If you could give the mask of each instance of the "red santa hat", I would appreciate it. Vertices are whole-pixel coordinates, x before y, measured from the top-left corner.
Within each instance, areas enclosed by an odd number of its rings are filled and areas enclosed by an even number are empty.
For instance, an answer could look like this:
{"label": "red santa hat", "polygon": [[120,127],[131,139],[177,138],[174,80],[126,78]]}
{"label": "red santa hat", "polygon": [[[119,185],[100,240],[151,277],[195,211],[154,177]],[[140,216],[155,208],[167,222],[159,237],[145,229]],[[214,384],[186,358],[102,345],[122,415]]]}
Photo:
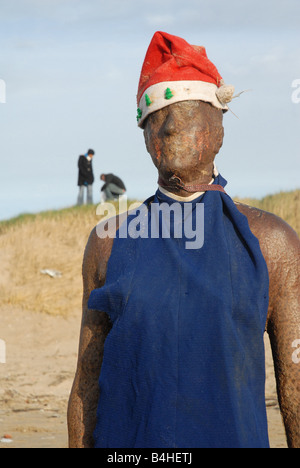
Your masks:
{"label": "red santa hat", "polygon": [[215,107],[224,110],[228,110],[227,104],[233,99],[234,87],[230,85],[226,85],[214,64],[207,57],[205,48],[201,46],[194,46],[187,43],[184,39],[162,32],[156,32],[153,37],[148,49],[141,72],[137,96],[138,110],[137,120],[139,126],[143,128],[143,123],[149,114],[169,105],[177,102],[191,100],[199,100],[211,103]]}

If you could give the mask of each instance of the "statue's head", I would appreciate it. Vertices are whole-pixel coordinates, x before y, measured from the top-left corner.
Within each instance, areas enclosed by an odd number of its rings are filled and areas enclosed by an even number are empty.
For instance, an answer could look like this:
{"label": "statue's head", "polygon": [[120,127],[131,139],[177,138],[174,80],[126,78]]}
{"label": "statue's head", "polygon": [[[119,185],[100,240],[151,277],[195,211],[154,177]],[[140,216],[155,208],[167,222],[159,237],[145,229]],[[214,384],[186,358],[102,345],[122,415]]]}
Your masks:
{"label": "statue's head", "polygon": [[155,112],[148,116],[144,125],[144,135],[147,149],[161,177],[167,182],[174,174],[187,183],[196,180],[205,170],[210,171],[211,177],[214,158],[222,146],[224,133],[223,126],[223,115],[222,110],[217,109],[208,103],[200,101],[186,101],[173,104]]}
{"label": "statue's head", "polygon": [[147,149],[162,178],[167,181],[171,176],[175,175],[187,182],[197,179],[199,173],[203,174],[203,170],[212,170],[214,158],[221,148],[224,134],[223,125],[223,113],[228,109],[227,104],[232,98],[234,90],[233,86],[226,86],[216,67],[208,59],[204,47],[190,45],[184,39],[161,32],[155,33],[148,49],[142,69],[137,97],[138,103],[138,113],[137,118],[139,127],[143,128]]}

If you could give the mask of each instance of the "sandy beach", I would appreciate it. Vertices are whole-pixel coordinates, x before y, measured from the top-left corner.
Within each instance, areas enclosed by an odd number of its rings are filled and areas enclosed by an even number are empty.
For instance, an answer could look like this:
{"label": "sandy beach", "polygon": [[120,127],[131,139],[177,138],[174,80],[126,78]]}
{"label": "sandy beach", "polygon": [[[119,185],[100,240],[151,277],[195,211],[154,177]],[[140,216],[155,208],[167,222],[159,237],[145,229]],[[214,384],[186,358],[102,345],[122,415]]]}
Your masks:
{"label": "sandy beach", "polygon": [[[76,367],[78,340],[80,328],[80,310],[67,318],[22,310],[11,306],[0,308],[1,326],[0,338],[6,341],[6,364],[0,364],[0,438],[5,441],[0,442],[0,448],[67,448],[68,444],[66,417],[68,399]],[[266,354],[267,372],[266,397],[268,412],[270,440],[272,448],[286,448],[285,436],[277,401],[272,360],[268,343],[266,338]],[[5,435],[11,437],[5,439]]]}
{"label": "sandy beach", "polygon": [[6,364],[0,364],[0,438],[6,434],[12,437],[13,443],[0,443],[0,448],[62,448],[67,447],[67,435],[66,418],[67,402],[76,366],[78,340],[80,323],[79,317],[73,317],[68,319],[8,308],[1,310],[1,335],[6,342]]}

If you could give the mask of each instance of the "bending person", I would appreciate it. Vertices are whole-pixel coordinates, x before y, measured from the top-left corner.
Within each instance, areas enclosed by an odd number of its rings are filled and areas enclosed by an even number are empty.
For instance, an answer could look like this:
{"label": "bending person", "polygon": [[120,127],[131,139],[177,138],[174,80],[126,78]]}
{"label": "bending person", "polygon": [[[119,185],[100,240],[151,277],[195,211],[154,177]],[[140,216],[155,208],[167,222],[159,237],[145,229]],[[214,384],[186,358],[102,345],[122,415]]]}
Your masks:
{"label": "bending person", "polygon": [[116,198],[118,198],[126,192],[126,188],[124,183],[120,178],[115,175],[111,173],[109,174],[101,174],[100,179],[105,182],[101,189],[101,192],[103,192],[103,197],[104,201],[107,200],[112,200]]}

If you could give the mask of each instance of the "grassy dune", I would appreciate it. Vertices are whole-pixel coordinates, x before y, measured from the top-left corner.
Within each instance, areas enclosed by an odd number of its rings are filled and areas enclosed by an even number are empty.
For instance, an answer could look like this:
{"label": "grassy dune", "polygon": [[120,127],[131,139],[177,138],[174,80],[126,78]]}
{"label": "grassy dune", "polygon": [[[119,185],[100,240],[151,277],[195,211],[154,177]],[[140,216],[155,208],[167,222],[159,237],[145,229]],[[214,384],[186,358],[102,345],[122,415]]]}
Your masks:
{"label": "grassy dune", "polygon": [[[33,215],[23,215],[0,223],[0,260],[1,264],[0,285],[0,305],[9,304],[21,306],[32,311],[48,313],[54,315],[67,315],[80,312],[82,291],[81,268],[83,252],[91,229],[99,222],[94,205],[86,207],[74,207],[57,211],[50,211]],[[286,220],[300,235],[300,190],[265,197],[261,200],[245,199],[238,199],[242,202],[276,214]],[[55,279],[40,273],[44,269],[53,269],[61,272],[62,276]]]}
{"label": "grassy dune", "polygon": [[[24,215],[0,224],[0,257],[3,273],[0,278],[0,303],[18,305],[31,310],[53,314],[67,315],[80,310],[82,288],[81,275],[81,265],[84,248],[91,230],[98,221],[94,206],[65,209],[60,211],[42,213],[35,215]],[[63,276],[54,279],[39,272],[44,269],[54,269],[61,272]]]}

